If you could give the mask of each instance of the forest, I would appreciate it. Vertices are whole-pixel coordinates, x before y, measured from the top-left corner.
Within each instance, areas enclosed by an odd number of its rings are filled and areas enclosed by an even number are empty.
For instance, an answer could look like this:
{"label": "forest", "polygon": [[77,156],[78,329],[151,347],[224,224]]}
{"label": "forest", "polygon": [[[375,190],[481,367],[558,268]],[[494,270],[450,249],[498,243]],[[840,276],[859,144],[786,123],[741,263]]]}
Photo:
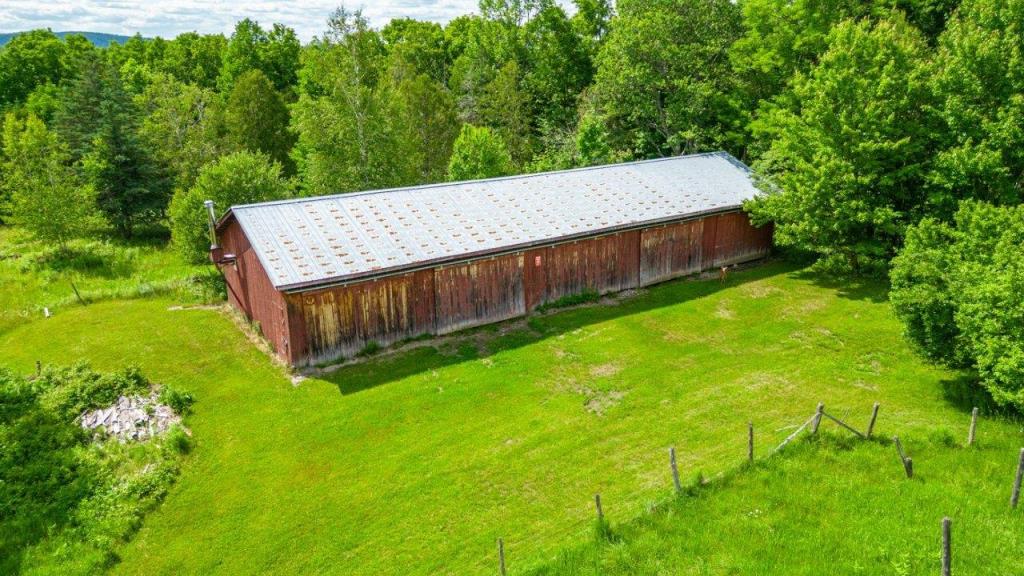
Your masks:
{"label": "forest", "polygon": [[79,238],[163,237],[188,261],[203,262],[206,248],[202,202],[212,198],[220,210],[239,203],[532,172],[724,149],[752,166],[766,194],[746,207],[758,223],[774,222],[776,246],[831,273],[890,278],[894,308],[920,350],[932,359],[977,370],[983,383],[1004,403],[1024,407],[1024,270],[1020,257],[1024,234],[1024,0],[619,0],[576,0],[570,11],[551,0],[481,0],[477,12],[444,24],[398,18],[374,29],[360,11],[340,7],[328,18],[323,33],[304,45],[288,26],[241,20],[230,36],[183,33],[172,39],[135,37],[100,50],[82,36],[58,37],[46,29],[19,34],[0,50],[0,107],[4,116],[0,162],[0,219],[68,252]]}

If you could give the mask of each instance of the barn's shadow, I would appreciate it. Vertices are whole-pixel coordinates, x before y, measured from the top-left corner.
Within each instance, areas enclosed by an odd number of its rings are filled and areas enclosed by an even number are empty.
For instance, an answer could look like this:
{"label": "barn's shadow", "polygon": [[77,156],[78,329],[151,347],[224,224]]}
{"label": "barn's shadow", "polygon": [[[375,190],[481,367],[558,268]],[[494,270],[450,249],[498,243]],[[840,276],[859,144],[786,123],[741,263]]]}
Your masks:
{"label": "barn's shadow", "polygon": [[799,266],[779,261],[770,261],[731,273],[727,280],[682,278],[647,288],[636,296],[618,298],[612,305],[599,303],[538,314],[472,329],[446,337],[420,340],[362,361],[345,365],[314,377],[336,384],[343,395],[349,395],[410,376],[481,358],[559,336],[589,325],[709,296],[723,290],[785,273],[798,273]]}

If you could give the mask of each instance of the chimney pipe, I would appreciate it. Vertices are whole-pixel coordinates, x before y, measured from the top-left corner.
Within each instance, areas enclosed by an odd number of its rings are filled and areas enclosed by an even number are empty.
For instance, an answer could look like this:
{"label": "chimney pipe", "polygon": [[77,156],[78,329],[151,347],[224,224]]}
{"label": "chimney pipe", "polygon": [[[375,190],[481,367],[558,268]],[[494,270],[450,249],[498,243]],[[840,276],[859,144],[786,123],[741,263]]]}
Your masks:
{"label": "chimney pipe", "polygon": [[214,202],[211,200],[205,200],[204,203],[208,213],[208,228],[211,245],[209,249],[214,250],[219,248],[216,235],[216,217],[214,209]]}

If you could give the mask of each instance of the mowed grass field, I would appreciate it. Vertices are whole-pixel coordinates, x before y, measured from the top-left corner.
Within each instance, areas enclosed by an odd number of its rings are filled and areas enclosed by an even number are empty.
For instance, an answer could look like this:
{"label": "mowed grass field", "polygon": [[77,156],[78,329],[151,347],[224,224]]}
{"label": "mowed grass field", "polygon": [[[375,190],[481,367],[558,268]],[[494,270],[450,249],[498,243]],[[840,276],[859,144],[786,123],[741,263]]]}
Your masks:
{"label": "mowed grass field", "polygon": [[[983,419],[980,449],[962,450],[950,439],[966,433],[970,404],[962,376],[923,363],[904,342],[881,285],[836,286],[785,264],[770,264],[730,275],[729,281],[673,281],[611,304],[588,306],[489,327],[360,363],[294,385],[217,310],[173,310],[169,299],[114,301],[64,309],[52,318],[25,323],[0,333],[0,363],[28,372],[37,360],[66,364],[84,357],[103,370],[135,362],[151,378],[193,392],[198,402],[188,422],[197,445],[168,498],[123,550],[115,574],[242,573],[305,574],[484,574],[496,571],[495,538],[505,539],[511,572],[588,573],[603,566],[625,573],[749,574],[754,573],[915,573],[899,564],[907,553],[910,570],[938,557],[938,519],[985,505],[984,522],[971,532],[976,543],[994,542],[1006,556],[974,554],[973,573],[1012,573],[1021,554],[1021,518],[1005,511],[1016,448],[1024,442],[1020,423],[1002,418]],[[863,426],[875,400],[882,404],[876,434],[906,437],[920,477],[907,483],[891,446],[881,444],[807,446],[673,503],[666,448],[676,445],[684,480],[728,474],[745,459],[747,421],[756,425],[761,456],[811,415],[817,402]],[[598,492],[620,541],[593,546],[593,495]],[[867,510],[885,519],[844,531],[852,513]],[[665,566],[638,559],[672,558]],[[671,532],[676,522],[695,532]]]}

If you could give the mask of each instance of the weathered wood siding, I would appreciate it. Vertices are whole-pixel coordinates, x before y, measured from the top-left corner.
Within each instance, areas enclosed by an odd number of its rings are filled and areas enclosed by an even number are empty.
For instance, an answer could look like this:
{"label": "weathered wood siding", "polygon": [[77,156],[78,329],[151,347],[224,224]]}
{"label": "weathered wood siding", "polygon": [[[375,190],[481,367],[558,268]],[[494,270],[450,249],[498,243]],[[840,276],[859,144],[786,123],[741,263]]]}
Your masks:
{"label": "weathered wood siding", "polygon": [[228,294],[229,302],[244,313],[249,320],[258,324],[259,330],[278,354],[285,358],[290,358],[287,308],[283,295],[275,289],[241,228],[236,221],[230,222],[220,237],[220,242],[225,254],[233,254],[237,257],[234,263],[221,265],[221,270],[224,275]]}
{"label": "weathered wood siding", "polygon": [[525,280],[527,288],[526,309],[532,309],[541,304],[555,301],[563,297],[589,291],[601,294],[635,288],[639,285],[639,245],[640,231],[636,230],[593,238],[527,251]]}
{"label": "weathered wood siding", "polygon": [[586,291],[608,293],[651,284],[721,266],[765,257],[771,248],[771,226],[755,229],[741,211],[602,236],[345,285],[286,295],[275,290],[237,223],[230,223],[222,233],[223,249],[238,256],[237,265],[223,266],[231,303],[259,325],[277,353],[291,365],[308,365],[353,356],[372,342],[385,346],[424,334],[442,334],[523,315],[541,304]]}
{"label": "weathered wood siding", "polygon": [[702,247],[704,235],[704,219],[675,223],[641,230],[640,263],[640,285],[645,286],[678,277],[697,273],[702,270]]}
{"label": "weathered wood siding", "polygon": [[524,255],[517,253],[435,269],[435,325],[437,334],[443,334],[466,328],[519,316],[525,313],[523,285]]}
{"label": "weathered wood siding", "polygon": [[[767,256],[771,246],[772,230],[771,226],[756,228],[751,224],[747,215],[742,212],[732,212],[713,216],[714,226],[713,254],[711,258],[705,253],[703,267],[706,268],[724,266],[760,258]],[[708,229],[705,223],[705,248],[707,245]]]}
{"label": "weathered wood siding", "polygon": [[386,346],[407,338],[434,331],[433,271],[427,270],[287,296],[296,338],[292,345],[295,350],[295,357],[308,364],[356,354],[372,342]]}

